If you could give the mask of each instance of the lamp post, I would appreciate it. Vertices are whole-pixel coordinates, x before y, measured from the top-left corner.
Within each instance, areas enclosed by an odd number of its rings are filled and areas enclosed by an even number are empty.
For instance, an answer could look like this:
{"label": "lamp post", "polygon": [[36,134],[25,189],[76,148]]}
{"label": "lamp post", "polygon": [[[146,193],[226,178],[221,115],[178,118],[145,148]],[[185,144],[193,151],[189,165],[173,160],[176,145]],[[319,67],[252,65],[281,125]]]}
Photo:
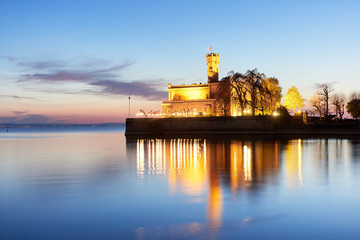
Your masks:
{"label": "lamp post", "polygon": [[130,118],[130,95],[128,99],[129,99],[128,115],[128,118]]}

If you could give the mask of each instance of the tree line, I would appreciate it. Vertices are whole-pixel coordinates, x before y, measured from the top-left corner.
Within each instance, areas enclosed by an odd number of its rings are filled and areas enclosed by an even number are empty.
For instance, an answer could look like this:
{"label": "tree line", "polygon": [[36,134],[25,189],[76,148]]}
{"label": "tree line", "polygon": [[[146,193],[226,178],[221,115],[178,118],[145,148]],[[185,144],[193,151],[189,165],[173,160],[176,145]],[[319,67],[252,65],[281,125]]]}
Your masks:
{"label": "tree line", "polygon": [[[327,83],[317,84],[316,93],[310,98],[309,105],[313,108],[315,113],[322,119],[336,118],[342,120],[346,109],[349,114],[355,119],[360,119],[360,92],[355,92],[351,93],[348,99],[344,93],[336,93],[333,88],[331,84]],[[304,107],[304,100],[297,90],[295,86],[290,88],[285,96],[283,105],[288,109],[294,113],[296,109],[300,109]]]}
{"label": "tree line", "polygon": [[[238,72],[229,72],[227,76],[221,79],[219,83],[216,100],[217,105],[221,107],[225,115],[229,115],[232,106],[236,106],[236,110],[242,115],[250,111],[252,115],[259,114],[263,115],[268,114],[272,114],[280,108],[286,109],[294,115],[297,110],[301,110],[304,106],[304,99],[295,86],[289,88],[284,98],[282,107],[280,103],[282,97],[281,93],[282,89],[279,85],[278,79],[274,77],[267,78],[265,74],[259,72],[256,68],[243,74]],[[309,101],[309,104],[321,119],[327,119],[332,117],[342,120],[346,110],[355,119],[360,119],[360,92],[353,92],[347,99],[344,93],[335,93],[331,84],[327,83],[317,84],[316,92]]]}
{"label": "tree line", "polygon": [[359,119],[360,115],[360,92],[355,92],[351,93],[347,99],[346,95],[342,93],[336,93],[333,88],[331,84],[327,83],[318,84],[317,92],[314,94],[310,100],[311,105],[316,111],[320,117],[325,119],[331,117],[331,108],[337,119],[342,119],[346,109],[349,114],[355,119]]}

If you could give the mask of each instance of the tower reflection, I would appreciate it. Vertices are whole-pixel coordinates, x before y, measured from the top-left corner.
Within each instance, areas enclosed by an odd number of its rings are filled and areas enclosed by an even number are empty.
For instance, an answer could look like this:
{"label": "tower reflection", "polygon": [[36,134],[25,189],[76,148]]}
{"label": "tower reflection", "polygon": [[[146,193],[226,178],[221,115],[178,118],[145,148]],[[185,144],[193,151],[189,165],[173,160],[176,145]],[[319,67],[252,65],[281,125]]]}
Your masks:
{"label": "tower reflection", "polygon": [[280,166],[280,145],[278,141],[272,141],[270,142],[260,141],[226,140],[194,139],[177,139],[136,139],[136,167],[138,178],[142,179],[147,175],[168,175],[169,183],[169,190],[170,194],[182,193],[191,196],[190,201],[201,201],[205,196],[207,204],[207,218],[210,225],[215,228],[221,225],[221,221],[223,208],[223,196],[224,188],[230,188],[233,195],[245,191],[255,191],[256,189],[264,187],[268,183],[277,180]]}

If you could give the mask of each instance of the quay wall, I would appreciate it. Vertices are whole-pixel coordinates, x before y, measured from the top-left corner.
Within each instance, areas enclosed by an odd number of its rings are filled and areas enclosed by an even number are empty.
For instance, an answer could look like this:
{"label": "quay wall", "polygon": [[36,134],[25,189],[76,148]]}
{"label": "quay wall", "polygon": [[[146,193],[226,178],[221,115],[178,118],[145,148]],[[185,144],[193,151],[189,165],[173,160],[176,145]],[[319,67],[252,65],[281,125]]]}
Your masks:
{"label": "quay wall", "polygon": [[285,119],[280,117],[266,116],[244,116],[242,117],[209,117],[187,118],[132,118],[126,119],[126,136],[133,135],[160,135],[183,134],[193,135],[194,134],[240,134],[249,131],[254,131],[265,132],[283,128],[291,125],[289,119]]}
{"label": "quay wall", "polygon": [[126,137],[132,137],[136,138],[150,136],[168,137],[179,136],[210,136],[257,137],[269,137],[273,138],[282,137],[324,137],[347,138],[360,138],[360,126],[358,122],[349,123],[337,123],[303,124],[300,118],[292,117],[292,118],[268,116],[254,116],[228,117],[207,117],[185,118],[130,118],[126,119],[126,129],[125,133]]}

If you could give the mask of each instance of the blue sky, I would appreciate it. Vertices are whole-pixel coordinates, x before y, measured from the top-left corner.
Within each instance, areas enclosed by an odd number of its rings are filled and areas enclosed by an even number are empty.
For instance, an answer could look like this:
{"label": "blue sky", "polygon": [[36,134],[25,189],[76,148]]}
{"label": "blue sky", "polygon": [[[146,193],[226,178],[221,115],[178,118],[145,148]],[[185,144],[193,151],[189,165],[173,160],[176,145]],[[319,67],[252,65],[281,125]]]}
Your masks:
{"label": "blue sky", "polygon": [[179,84],[207,81],[205,59],[206,49],[212,45],[214,52],[220,53],[220,78],[232,70],[242,72],[255,68],[269,76],[278,78],[285,94],[288,88],[295,85],[307,100],[314,93],[316,83],[333,83],[335,91],[347,93],[360,89],[357,71],[359,65],[360,19],[360,1],[84,1],[32,1],[0,0],[0,80],[2,84],[0,91],[0,122],[10,118],[14,121],[93,122],[124,121],[128,111],[128,96],[132,97],[132,116],[141,108],[148,110],[161,110],[161,98],[166,97],[167,83]]}

